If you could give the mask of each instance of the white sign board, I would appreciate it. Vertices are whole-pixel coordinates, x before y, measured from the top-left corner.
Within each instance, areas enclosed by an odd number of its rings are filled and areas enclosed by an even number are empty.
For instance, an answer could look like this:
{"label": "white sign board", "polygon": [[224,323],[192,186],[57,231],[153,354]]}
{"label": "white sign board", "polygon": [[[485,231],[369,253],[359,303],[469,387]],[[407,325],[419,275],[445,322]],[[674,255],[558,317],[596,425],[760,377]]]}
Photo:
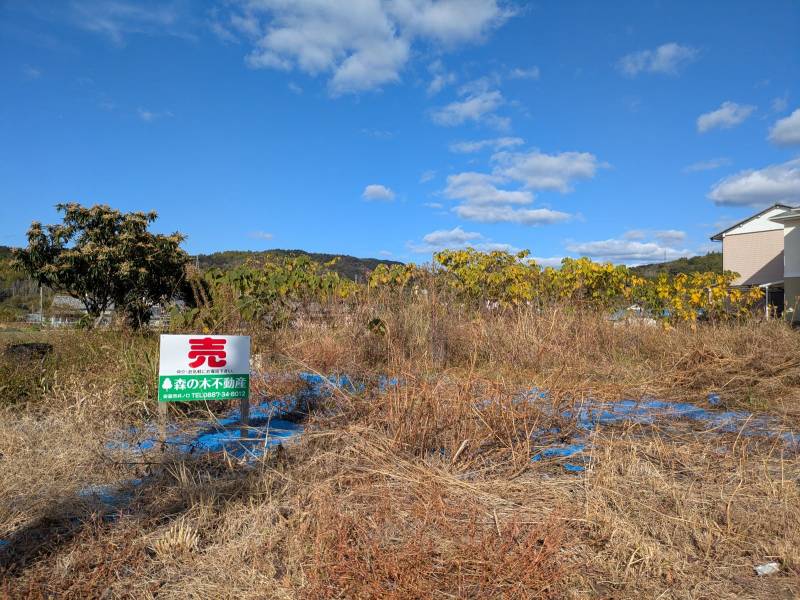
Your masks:
{"label": "white sign board", "polygon": [[160,335],[160,356],[158,390],[159,402],[245,399],[249,399],[250,351],[250,336],[199,335]]}

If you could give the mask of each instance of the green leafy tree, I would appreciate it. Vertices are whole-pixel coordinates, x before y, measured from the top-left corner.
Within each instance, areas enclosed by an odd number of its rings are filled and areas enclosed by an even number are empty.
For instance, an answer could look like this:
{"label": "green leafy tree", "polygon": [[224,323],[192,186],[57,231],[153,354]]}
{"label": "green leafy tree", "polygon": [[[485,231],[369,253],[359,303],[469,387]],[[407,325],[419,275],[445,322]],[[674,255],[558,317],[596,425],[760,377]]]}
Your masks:
{"label": "green leafy tree", "polygon": [[170,235],[154,234],[147,229],[158,216],[155,212],[141,212],[123,213],[106,205],[98,205],[88,208],[76,203],[58,204],[57,210],[63,214],[63,223],[43,226],[40,222],[33,222],[28,232],[28,246],[16,252],[16,264],[40,284],[70,295],[83,303],[89,315],[97,324],[105,311],[113,306],[124,313],[129,325],[136,329],[149,322],[151,306],[168,302],[174,295],[184,277],[187,254],[179,247],[185,236],[177,232]]}

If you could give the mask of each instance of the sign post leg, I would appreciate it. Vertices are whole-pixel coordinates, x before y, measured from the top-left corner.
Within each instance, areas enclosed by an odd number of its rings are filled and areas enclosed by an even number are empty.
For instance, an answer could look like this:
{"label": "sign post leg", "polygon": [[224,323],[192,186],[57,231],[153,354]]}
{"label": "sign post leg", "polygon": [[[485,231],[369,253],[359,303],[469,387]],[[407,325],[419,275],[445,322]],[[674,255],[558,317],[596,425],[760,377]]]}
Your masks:
{"label": "sign post leg", "polygon": [[168,409],[167,402],[163,402],[159,401],[158,404],[159,437],[162,445],[162,449],[165,447],[167,434],[167,429]]}
{"label": "sign post leg", "polygon": [[248,434],[249,420],[249,398],[244,397],[240,401],[240,405],[241,425],[240,434],[242,438],[246,438]]}

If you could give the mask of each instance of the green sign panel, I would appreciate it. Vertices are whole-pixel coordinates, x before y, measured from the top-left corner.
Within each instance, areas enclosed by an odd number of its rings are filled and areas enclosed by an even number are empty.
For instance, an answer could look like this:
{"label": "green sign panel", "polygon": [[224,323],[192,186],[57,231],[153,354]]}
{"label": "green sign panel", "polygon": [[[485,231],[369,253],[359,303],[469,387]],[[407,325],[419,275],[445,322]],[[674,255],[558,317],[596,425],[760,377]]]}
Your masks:
{"label": "green sign panel", "polygon": [[211,400],[227,400],[249,398],[249,375],[230,376],[226,375],[181,375],[179,376],[159,376],[159,401],[167,402],[178,401]]}

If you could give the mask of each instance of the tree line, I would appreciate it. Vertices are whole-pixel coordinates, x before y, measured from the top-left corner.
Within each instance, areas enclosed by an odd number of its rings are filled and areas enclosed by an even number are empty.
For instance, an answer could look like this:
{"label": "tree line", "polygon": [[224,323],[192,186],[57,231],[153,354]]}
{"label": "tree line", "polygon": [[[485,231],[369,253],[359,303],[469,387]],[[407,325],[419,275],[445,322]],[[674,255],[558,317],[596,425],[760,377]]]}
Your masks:
{"label": "tree line", "polygon": [[13,251],[13,268],[25,273],[39,285],[75,298],[84,306],[90,322],[97,325],[111,308],[134,330],[149,324],[153,306],[165,306],[180,297],[186,305],[175,314],[185,327],[219,328],[234,313],[241,323],[256,322],[278,325],[289,322],[300,307],[334,302],[345,303],[380,292],[401,298],[409,294],[447,292],[443,297],[479,308],[533,306],[558,302],[606,310],[636,303],[657,318],[676,321],[743,316],[761,299],[760,289],[743,291],[730,287],[736,274],[715,272],[671,273],[664,270],[649,278],[625,266],[594,262],[586,258],[564,260],[559,269],[540,267],[526,252],[481,252],[470,248],[437,252],[431,265],[375,262],[361,283],[341,275],[337,266],[341,258],[318,263],[306,253],[217,253],[222,263],[237,262],[237,267],[196,269],[181,245],[185,238],[182,233],[156,234],[149,229],[157,217],[156,212],[122,212],[103,204],[90,207],[72,203],[56,205],[63,222],[46,226],[34,221],[27,232],[27,247]]}

